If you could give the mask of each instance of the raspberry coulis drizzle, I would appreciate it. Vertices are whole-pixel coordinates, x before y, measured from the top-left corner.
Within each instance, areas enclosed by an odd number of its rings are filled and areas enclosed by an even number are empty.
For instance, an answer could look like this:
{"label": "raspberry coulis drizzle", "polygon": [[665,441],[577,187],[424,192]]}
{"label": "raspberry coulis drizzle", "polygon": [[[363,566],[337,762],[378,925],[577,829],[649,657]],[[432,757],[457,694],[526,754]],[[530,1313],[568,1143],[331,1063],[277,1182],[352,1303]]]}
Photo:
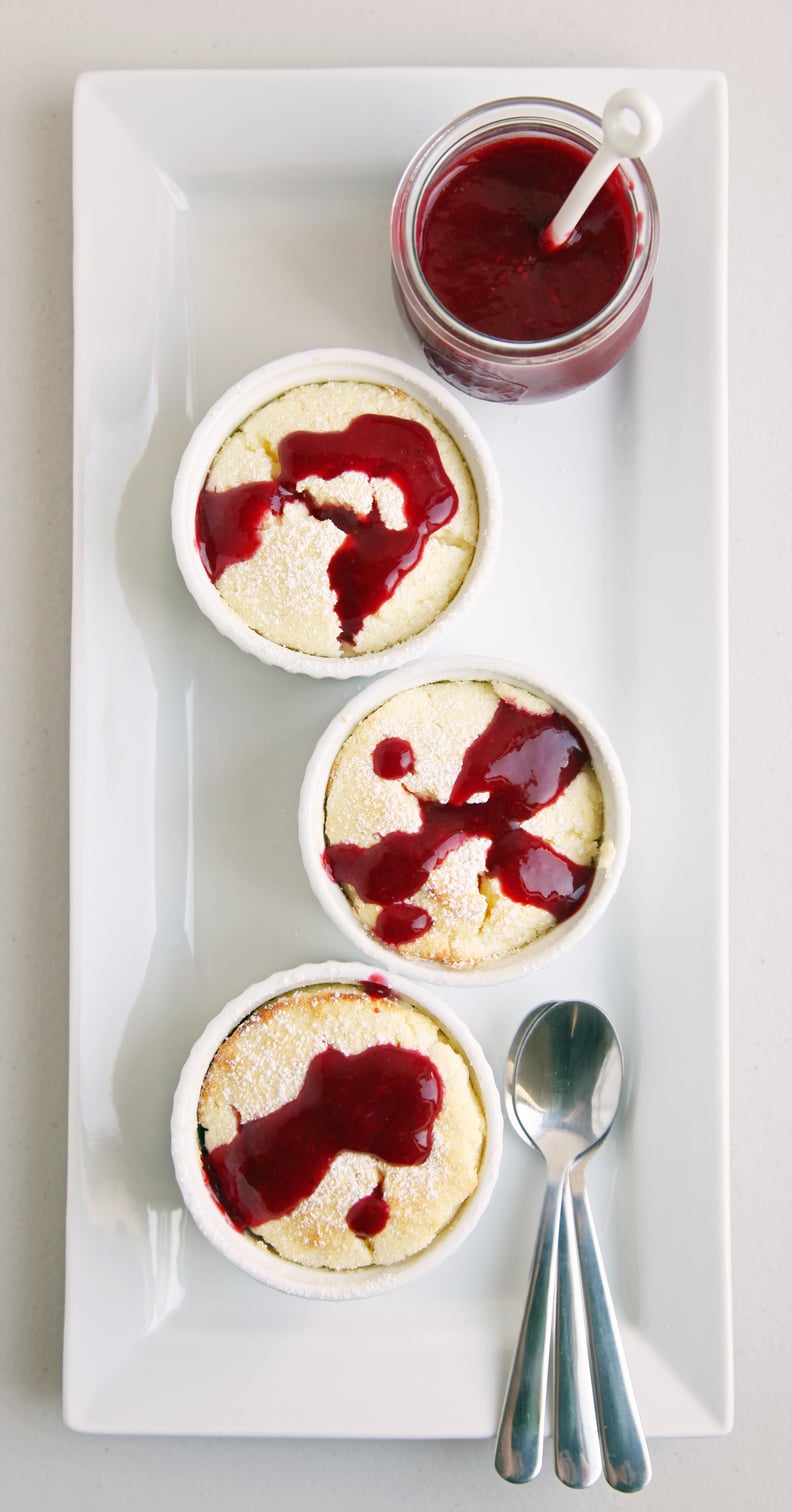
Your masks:
{"label": "raspberry coulis drizzle", "polygon": [[584,739],[572,722],[558,712],[536,713],[501,700],[488,727],[469,745],[447,803],[417,797],[422,823],[416,832],[393,831],[366,848],[344,842],[327,846],[324,862],[335,882],[353,887],[363,902],[381,905],[373,933],[386,944],[398,946],[427,932],[434,922],[426,909],[407,901],[425,884],[433,869],[466,840],[483,837],[490,841],[485,863],[486,874],[499,882],[502,892],[513,901],[547,910],[560,922],[579,909],[591,887],[595,868],[574,862],[520,827],[567,788],[590,758]]}
{"label": "raspberry coulis drizzle", "polygon": [[357,1237],[366,1238],[373,1237],[385,1228],[390,1212],[389,1205],[384,1197],[383,1183],[379,1182],[372,1192],[354,1203],[347,1214],[347,1224]]}
{"label": "raspberry coulis drizzle", "polygon": [[396,780],[414,771],[414,754],[409,742],[399,737],[386,737],[378,743],[372,754],[372,763],[375,774],[386,780]]}
{"label": "raspberry coulis drizzle", "polygon": [[[278,479],[248,483],[223,491],[201,490],[196,510],[196,544],[208,577],[216,584],[228,566],[251,559],[260,544],[262,527],[268,516],[279,516],[288,503],[302,504],[314,519],[331,521],[345,536],[327,565],[328,579],[335,598],[340,643],[353,644],[366,619],[384,605],[409,571],[419,563],[429,537],[452,519],[458,508],[457,493],[443,468],[434,438],[423,424],[397,416],[365,414],[357,416],[343,432],[294,432],[283,437],[276,448],[280,470]],[[390,479],[402,491],[405,526],[391,529],[383,520],[375,497],[368,514],[359,517],[350,506],[318,502],[299,480],[314,476],[328,481],[347,471],[361,472],[371,479]]]}
{"label": "raspberry coulis drizzle", "polygon": [[[298,1097],[269,1114],[239,1124],[236,1135],[226,1144],[204,1152],[205,1172],[218,1201],[237,1228],[254,1227],[289,1214],[319,1186],[335,1158],[344,1151],[366,1154],[392,1165],[407,1166],[423,1164],[431,1153],[433,1124],[442,1105],[443,1086],[434,1062],[418,1051],[381,1043],[350,1056],[330,1045],[311,1060]],[[388,1205],[380,1186],[351,1206],[347,1220],[354,1233],[368,1237],[381,1231],[388,1219]]]}

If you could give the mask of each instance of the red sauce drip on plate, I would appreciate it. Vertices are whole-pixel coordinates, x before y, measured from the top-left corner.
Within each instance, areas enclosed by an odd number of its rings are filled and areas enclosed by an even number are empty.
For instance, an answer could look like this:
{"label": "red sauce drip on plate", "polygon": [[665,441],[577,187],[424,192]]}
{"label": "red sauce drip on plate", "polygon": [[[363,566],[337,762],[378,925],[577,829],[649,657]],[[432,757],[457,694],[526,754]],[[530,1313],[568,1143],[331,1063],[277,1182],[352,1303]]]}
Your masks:
{"label": "red sauce drip on plate", "polygon": [[253,1227],[288,1214],[316,1189],[341,1151],[369,1154],[390,1164],[405,1166],[423,1164],[431,1153],[433,1124],[442,1105],[443,1088],[439,1073],[430,1059],[417,1051],[383,1043],[349,1056],[331,1046],[312,1058],[299,1096],[271,1113],[241,1124],[231,1142],[204,1153],[206,1172],[219,1202],[237,1228]]}
{"label": "red sauce drip on plate", "polygon": [[[457,494],[442,465],[434,439],[425,426],[403,417],[367,414],[356,417],[343,432],[292,432],[278,444],[279,477],[221,491],[201,490],[196,511],[196,545],[209,578],[216,584],[228,566],[251,558],[259,546],[266,517],[280,515],[287,503],[301,503],[313,518],[332,521],[345,536],[327,566],[339,621],[339,641],[352,645],[367,618],[381,608],[421,558],[429,537],[452,519],[458,508]],[[307,489],[298,487],[301,479],[316,476],[328,481],[347,471],[362,472],[371,479],[390,479],[401,489],[406,526],[395,530],[384,523],[376,499],[364,517],[341,504],[318,502]]]}
{"label": "red sauce drip on plate", "polygon": [[634,224],[621,170],[612,174],[582,218],[565,247],[553,252],[543,252],[539,239],[591,158],[584,148],[571,142],[537,134],[489,142],[454,160],[422,202],[416,245],[422,271],[435,296],[458,321],[491,337],[519,342],[542,341],[561,336],[583,325],[605,308],[623,283],[633,256]]}
{"label": "red sauce drip on plate", "polygon": [[[399,945],[426,932],[433,924],[426,910],[406,902],[425,884],[433,869],[469,838],[483,837],[490,841],[485,863],[486,875],[497,880],[504,894],[515,902],[545,909],[560,921],[579,909],[590,889],[595,869],[559,854],[547,842],[526,832],[521,825],[562,793],[590,759],[584,739],[573,723],[559,712],[535,713],[501,700],[488,726],[467,750],[447,803],[418,798],[422,823],[416,832],[393,831],[366,848],[344,842],[327,846],[324,861],[335,882],[352,886],[364,902],[381,905],[374,933],[387,944]],[[472,800],[485,793],[484,801]]]}

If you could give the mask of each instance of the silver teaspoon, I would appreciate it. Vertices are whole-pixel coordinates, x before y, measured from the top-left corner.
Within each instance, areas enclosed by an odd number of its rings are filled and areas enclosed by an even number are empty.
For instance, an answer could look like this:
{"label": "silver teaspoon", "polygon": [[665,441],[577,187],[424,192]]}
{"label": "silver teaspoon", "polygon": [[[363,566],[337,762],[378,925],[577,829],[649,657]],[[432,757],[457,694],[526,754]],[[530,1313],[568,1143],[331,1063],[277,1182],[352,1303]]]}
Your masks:
{"label": "silver teaspoon", "polygon": [[605,1477],[611,1487],[622,1492],[636,1492],[651,1480],[652,1469],[594,1226],[585,1184],[585,1169],[593,1148],[571,1167],[568,1178],[584,1294],[595,1405],[603,1453]]}
{"label": "silver teaspoon", "polygon": [[[578,1254],[587,1329],[596,1415],[603,1452],[605,1479],[615,1489],[624,1493],[642,1489],[651,1479],[651,1464],[623,1349],[586,1190],[586,1172],[589,1161],[609,1132],[620,1098],[623,1073],[623,1060],[618,1037],[606,1017],[602,1015],[613,1042],[613,1114],[599,1141],[574,1162],[568,1173],[566,1199],[571,1211]],[[559,1306],[562,1302],[564,1276],[559,1268]],[[564,1373],[562,1367],[558,1373],[563,1383]],[[564,1438],[562,1412],[561,1443]]]}
{"label": "silver teaspoon", "polygon": [[610,1127],[618,1103],[621,1081],[621,1059],[614,1033],[605,1015],[588,1003],[554,1002],[544,1006],[527,1018],[511,1064],[511,1105],[521,1130],[546,1159],[547,1183],[525,1309],[504,1404],[496,1447],[495,1464],[499,1474],[513,1484],[533,1479],[541,1468],[549,1358],[559,1234],[565,1178],[573,1162],[599,1142]]}
{"label": "silver teaspoon", "polygon": [[[597,1422],[604,1453],[605,1475],[609,1485],[622,1492],[639,1491],[651,1478],[651,1466],[586,1193],[585,1177],[588,1161],[607,1134],[619,1103],[622,1075],[622,1057],[617,1035],[603,1014],[601,1048],[607,1053],[610,1073],[609,1096],[611,1112],[599,1138],[568,1169],[564,1201],[564,1217],[569,1224],[569,1250],[578,1249]],[[564,1333],[563,1317],[576,1318],[578,1302],[576,1268],[568,1269],[559,1259],[556,1346],[556,1467],[561,1478],[571,1485],[588,1483],[573,1476],[585,1470],[590,1430],[587,1395],[570,1377],[580,1353],[580,1335],[571,1322]],[[514,1065],[524,1037],[522,1030],[515,1040],[507,1067],[507,1110],[518,1127],[513,1095]],[[543,1013],[552,1007],[569,1009],[569,1004],[545,1005],[535,1013]],[[576,1005],[598,1014],[592,1005]]]}
{"label": "silver teaspoon", "polygon": [[[579,1489],[593,1484],[601,1475],[602,1463],[592,1384],[588,1359],[587,1328],[569,1186],[565,1180],[558,1239],[554,1388],[555,1462],[557,1477],[569,1487]],[[518,1119],[514,1105],[514,1067],[527,1032],[534,1020],[551,1005],[545,1004],[538,1008],[521,1023],[508,1054],[504,1082],[504,1098],[507,1115],[517,1134],[535,1150],[535,1146]]]}

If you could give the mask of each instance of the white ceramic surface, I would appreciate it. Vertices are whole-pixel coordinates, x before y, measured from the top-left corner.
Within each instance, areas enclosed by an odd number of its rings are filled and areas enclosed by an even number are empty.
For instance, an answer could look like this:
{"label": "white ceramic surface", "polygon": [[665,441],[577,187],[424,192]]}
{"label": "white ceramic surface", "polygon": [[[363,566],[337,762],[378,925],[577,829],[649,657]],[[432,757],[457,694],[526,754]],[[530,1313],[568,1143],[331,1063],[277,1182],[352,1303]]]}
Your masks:
{"label": "white ceramic surface", "polygon": [[[487,444],[477,424],[449,389],[403,361],[373,352],[338,348],[299,352],[267,364],[240,378],[214,403],[191,436],[175,478],[172,507],[172,530],[176,555],[185,583],[201,610],[222,634],[243,650],[285,670],[317,677],[371,676],[397,666],[426,652],[466,612],[492,569],[496,557],[501,513],[498,475]],[[255,631],[226,603],[208,576],[197,549],[195,523],[196,503],[212,463],[223,442],[256,410],[290,389],[306,383],[319,383],[334,380],[351,380],[398,387],[423,404],[448,431],[468,465],[475,486],[479,510],[479,529],[475,553],[464,582],[444,611],[422,631],[378,652],[332,657],[313,655],[275,643]]]}
{"label": "white ceramic surface", "polygon": [[363,983],[373,975],[365,963],[327,962],[300,966],[252,985],[220,1011],[196,1042],[185,1063],[175,1094],[171,1128],[172,1153],[177,1177],[185,1202],[202,1233],[226,1258],[250,1276],[285,1293],[316,1300],[359,1300],[394,1290],[425,1275],[453,1254],[474,1229],[491,1198],[500,1165],[503,1127],[499,1088],[477,1041],[460,1018],[437,999],[416,991],[401,976],[377,974],[378,981],[435,1019],[467,1061],[485,1114],[487,1134],[478,1185],[451,1223],[428,1248],[398,1264],[353,1271],[329,1271],[288,1262],[228,1222],[208,1188],[197,1135],[197,1104],[207,1069],[219,1045],[251,1012],[287,992],[315,984]]}
{"label": "white ceramic surface", "polygon": [[[415,979],[452,987],[482,988],[524,977],[549,965],[578,944],[602,916],[615,893],[627,858],[630,830],[630,805],[621,763],[608,736],[591,713],[544,678],[512,662],[483,658],[445,658],[428,660],[376,681],[347,703],[323,733],[308,764],[300,798],[299,831],[302,858],[315,895],[332,920],[356,946],[376,960]],[[342,889],[331,878],[322,862],[326,844],[324,821],[328,780],[338,752],[356,725],[388,699],[405,690],[428,683],[455,680],[502,681],[527,688],[572,720],[585,738],[603,794],[605,813],[602,847],[609,860],[598,867],[587,898],[578,911],[523,948],[493,962],[466,969],[448,966],[436,961],[411,958],[377,940],[361,923]]]}
{"label": "white ceramic surface", "polygon": [[[443,989],[497,1068],[525,1011],[548,998],[582,996],[609,1011],[623,1042],[627,1071],[624,1110],[591,1175],[591,1197],[644,1423],[650,1436],[723,1432],[732,1415],[727,1175],[725,713],[725,94],[719,75],[659,70],[510,68],[303,73],[126,73],[90,76],[80,84],[75,121],[75,481],[71,787],[71,1002],[65,1373],[66,1420],[92,1432],[451,1438],[494,1434],[519,1321],[543,1178],[517,1139],[507,1138],[498,1186],[477,1230],[440,1271],[388,1296],[331,1308],[278,1294],[230,1268],[189,1223],[172,1172],[168,1142],[172,1091],[189,1048],[220,1002],[277,969],[342,953],[344,940],[313,899],[298,852],[296,816],[300,782],[316,740],[350,693],[346,684],[292,677],[241,654],[196,613],[177,571],[170,538],[170,485],[197,419],[240,373],[294,349],[349,343],[416,359],[390,298],[388,208],[404,162],[436,126],[480,100],[521,93],[571,97],[596,110],[615,88],[634,83],[658,99],[666,129],[651,162],[665,233],[649,320],[624,364],[586,393],[528,412],[470,403],[498,461],[505,501],[499,569],[444,650],[524,661],[596,710],[624,761],[633,819],[631,852],[617,898],[580,947],[533,978],[474,993]],[[224,1391],[205,1392],[207,1357]]]}

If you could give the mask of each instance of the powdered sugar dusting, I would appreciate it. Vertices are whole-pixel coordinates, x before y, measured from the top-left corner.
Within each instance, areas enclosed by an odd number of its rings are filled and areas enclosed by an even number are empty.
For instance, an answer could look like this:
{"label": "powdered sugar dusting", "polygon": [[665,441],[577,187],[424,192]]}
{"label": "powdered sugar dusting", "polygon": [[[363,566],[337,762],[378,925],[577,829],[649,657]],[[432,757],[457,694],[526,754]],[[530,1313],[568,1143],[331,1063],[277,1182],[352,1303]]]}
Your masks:
{"label": "powdered sugar dusting", "polygon": [[[343,745],[331,769],[325,800],[325,839],[327,844],[351,843],[365,849],[392,832],[416,833],[422,825],[419,798],[447,804],[469,746],[488,726],[501,699],[536,714],[550,713],[551,705],[527,689],[505,683],[462,679],[426,684],[397,693],[360,721]],[[394,947],[401,955],[463,968],[499,960],[554,929],[557,920],[549,910],[509,898],[485,869],[489,845],[487,838],[470,838],[448,854],[407,901],[429,914],[433,926],[418,938]],[[578,865],[598,864],[604,828],[604,799],[594,768],[589,762],[559,796],[521,825]],[[389,736],[407,740],[414,754],[414,771],[400,781],[381,779],[375,772],[371,755],[379,741]],[[369,932],[375,931],[381,908],[363,901],[350,884],[344,888],[359,920]]]}
{"label": "powdered sugar dusting", "polygon": [[[477,1185],[485,1138],[484,1116],[465,1058],[430,1017],[404,999],[370,995],[363,986],[330,984],[292,991],[254,1011],[220,1046],[205,1077],[197,1113],[208,1150],[232,1140],[237,1128],[237,1112],[243,1123],[272,1111],[297,1097],[312,1059],[330,1044],[350,1056],[376,1044],[392,1044],[421,1051],[435,1063],[443,1086],[443,1103],[434,1124],[432,1150],[424,1165],[397,1168],[370,1156],[344,1152],[336,1158],[316,1190],[285,1218],[269,1221],[254,1232],[280,1255],[305,1265],[341,1270],[393,1262],[424,1249],[448,1224]],[[391,1212],[384,1231],[370,1239],[359,1239],[345,1221],[352,1204],[371,1193],[380,1181]]]}
{"label": "powdered sugar dusting", "polygon": [[[207,487],[215,492],[278,476],[277,446],[292,431],[342,431],[360,414],[395,415],[421,424],[433,436],[443,468],[457,492],[458,508],[454,518],[429,539],[421,557],[378,611],[368,616],[353,645],[340,641],[335,601],[327,575],[327,565],[345,536],[332,522],[313,520],[306,509],[291,505],[264,520],[258,549],[249,559],[227,567],[215,588],[239,617],[265,638],[293,650],[330,658],[381,651],[425,629],[455,599],[472,563],[478,535],[478,501],[469,469],[455,441],[426,407],[397,388],[372,383],[342,380],[296,386],[255,412],[221,447],[208,474]],[[312,477],[299,480],[318,501],[344,505],[361,518],[370,513],[375,499],[387,528],[401,530],[406,524],[401,491],[392,481],[349,470],[328,481]]]}

